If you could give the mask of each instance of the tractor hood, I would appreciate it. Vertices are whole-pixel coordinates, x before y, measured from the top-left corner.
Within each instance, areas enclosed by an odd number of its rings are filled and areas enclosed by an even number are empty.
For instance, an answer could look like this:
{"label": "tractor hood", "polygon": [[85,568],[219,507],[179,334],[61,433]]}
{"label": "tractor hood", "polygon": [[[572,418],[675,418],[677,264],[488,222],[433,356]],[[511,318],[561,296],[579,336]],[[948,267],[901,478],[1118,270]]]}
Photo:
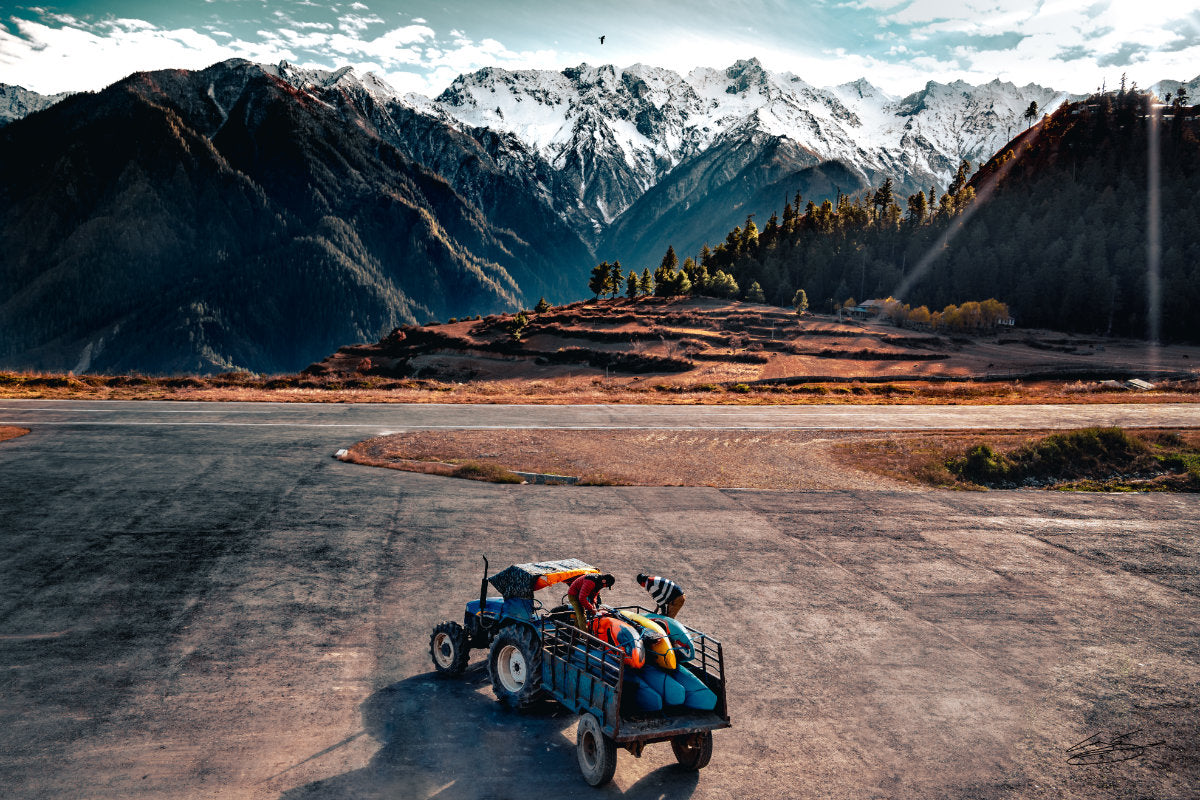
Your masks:
{"label": "tractor hood", "polygon": [[532,599],[534,591],[565,581],[569,581],[582,574],[599,572],[599,570],[577,559],[559,560],[513,565],[488,578],[489,583],[507,599],[525,598]]}

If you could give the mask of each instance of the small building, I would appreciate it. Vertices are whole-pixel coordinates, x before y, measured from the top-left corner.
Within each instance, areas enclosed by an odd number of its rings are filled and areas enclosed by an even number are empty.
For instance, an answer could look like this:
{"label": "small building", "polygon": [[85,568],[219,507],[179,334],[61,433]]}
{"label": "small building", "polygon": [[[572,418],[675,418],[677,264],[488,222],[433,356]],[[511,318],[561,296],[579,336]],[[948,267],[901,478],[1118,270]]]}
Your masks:
{"label": "small building", "polygon": [[887,305],[883,300],[875,299],[871,299],[858,304],[852,307],[844,309],[845,313],[853,318],[860,319],[872,319],[881,316],[885,313]]}

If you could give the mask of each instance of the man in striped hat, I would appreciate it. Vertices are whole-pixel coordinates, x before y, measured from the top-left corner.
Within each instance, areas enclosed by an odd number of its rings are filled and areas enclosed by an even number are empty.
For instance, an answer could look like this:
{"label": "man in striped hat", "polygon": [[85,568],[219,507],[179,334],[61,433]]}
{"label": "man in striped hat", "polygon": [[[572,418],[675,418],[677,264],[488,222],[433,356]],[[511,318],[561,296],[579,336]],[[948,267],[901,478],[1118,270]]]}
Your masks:
{"label": "man in striped hat", "polygon": [[657,612],[674,619],[686,600],[682,589],[677,583],[662,577],[637,574],[637,582],[648,591],[657,604]]}

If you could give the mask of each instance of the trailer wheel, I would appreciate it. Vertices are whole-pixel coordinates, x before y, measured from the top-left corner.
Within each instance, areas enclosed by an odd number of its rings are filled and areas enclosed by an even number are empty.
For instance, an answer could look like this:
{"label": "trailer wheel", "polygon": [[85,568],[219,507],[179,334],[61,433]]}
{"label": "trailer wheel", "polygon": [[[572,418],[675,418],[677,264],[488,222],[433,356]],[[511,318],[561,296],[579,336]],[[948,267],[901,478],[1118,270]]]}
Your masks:
{"label": "trailer wheel", "polygon": [[600,723],[593,714],[585,712],[580,715],[577,730],[577,758],[582,775],[589,785],[596,787],[606,784],[613,778],[616,766],[616,744],[612,738],[604,734]]}
{"label": "trailer wheel", "polygon": [[688,734],[676,736],[671,739],[671,746],[677,760],[681,767],[687,770],[698,770],[703,768],[710,762],[713,746],[713,739],[711,730],[695,734]]}
{"label": "trailer wheel", "polygon": [[456,622],[444,622],[434,627],[430,642],[430,652],[435,669],[441,674],[457,676],[465,671],[469,656],[469,646],[465,632],[462,626]]}
{"label": "trailer wheel", "polygon": [[513,625],[503,628],[493,642],[489,656],[489,669],[494,692],[498,700],[510,708],[519,709],[526,707],[535,700],[541,690],[542,666],[543,659],[541,647],[532,630],[523,625]]}

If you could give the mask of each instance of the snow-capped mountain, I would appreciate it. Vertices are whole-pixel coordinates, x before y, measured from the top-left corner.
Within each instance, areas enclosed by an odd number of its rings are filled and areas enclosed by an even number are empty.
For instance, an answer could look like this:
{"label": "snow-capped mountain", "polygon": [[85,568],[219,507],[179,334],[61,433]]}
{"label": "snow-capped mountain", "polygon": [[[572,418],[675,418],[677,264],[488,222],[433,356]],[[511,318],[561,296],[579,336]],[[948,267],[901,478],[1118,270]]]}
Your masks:
{"label": "snow-capped mountain", "polygon": [[29,115],[52,105],[69,96],[72,93],[62,93],[54,95],[44,95],[27,90],[20,86],[0,84],[0,126]]}
{"label": "snow-capped mountain", "polygon": [[937,183],[945,186],[962,157],[976,162],[991,155],[1021,129],[1023,113],[1031,101],[1050,111],[1070,96],[1035,84],[1022,87],[996,81],[981,86],[929,83],[921,90],[901,99],[888,95],[863,79],[835,87],[818,89],[793,74],[768,71],[754,58],[721,70],[700,67],[685,75],[639,64],[619,71],[612,66],[581,66],[557,72],[485,69],[458,78],[435,101],[409,96],[405,101],[425,113],[435,114],[467,127],[509,133],[575,184],[579,201],[598,227],[607,227],[638,198],[676,168],[720,142],[762,135],[787,142],[812,155],[814,162],[840,161],[870,185],[890,176],[902,188],[912,191]]}

